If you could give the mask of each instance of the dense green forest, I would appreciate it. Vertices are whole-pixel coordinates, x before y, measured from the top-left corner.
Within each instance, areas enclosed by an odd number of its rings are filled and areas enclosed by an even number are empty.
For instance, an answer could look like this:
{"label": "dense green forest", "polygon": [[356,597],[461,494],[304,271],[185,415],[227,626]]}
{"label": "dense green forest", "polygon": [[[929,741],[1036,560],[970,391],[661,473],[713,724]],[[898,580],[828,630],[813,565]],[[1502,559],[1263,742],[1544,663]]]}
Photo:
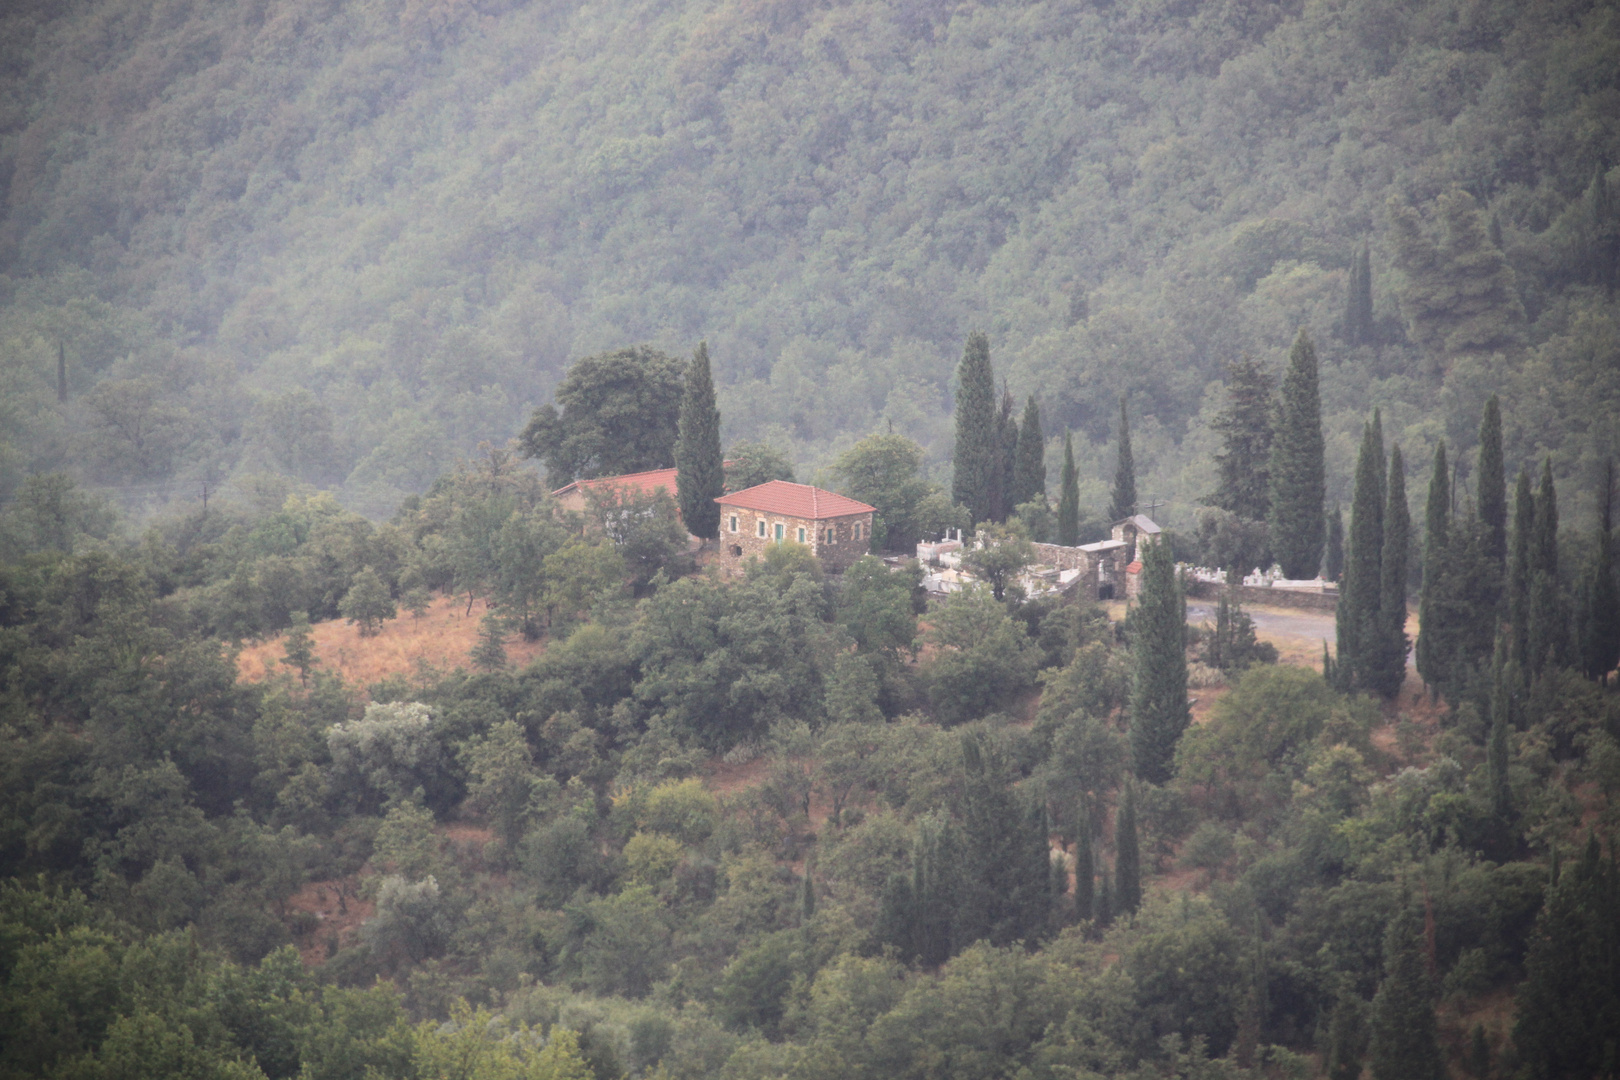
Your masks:
{"label": "dense green forest", "polygon": [[[16,0],[0,14],[0,1079],[194,1077],[603,1080],[627,1078],[1244,1078],[1613,1080],[1620,1070],[1620,606],[1612,465],[1620,446],[1620,11],[1602,3],[810,4],[760,0],[540,5],[509,0],[259,0],[237,4]],[[871,502],[879,548],[978,526],[963,590],[928,600],[916,562],[865,558],[837,577],[792,543],[722,580],[685,535],[712,529],[712,491],[795,475]],[[1293,578],[1323,570],[1342,586],[1332,643],[1274,646],[1226,591],[1207,625],[1187,626],[1190,562],[1236,574],[1276,559]],[[1136,507],[1172,527],[1141,550],[1142,594],[1125,609],[1025,589],[1032,539],[1076,543]],[[345,682],[315,638],[339,626],[376,649],[437,604],[470,621],[486,607],[466,656]],[[680,463],[677,497],[598,490],[569,512],[548,494],[563,479]],[[263,679],[238,664],[250,648],[272,650]]]}
{"label": "dense green forest", "polygon": [[1614,6],[1585,0],[1168,4],[689,3],[527,4],[506,0],[290,1],[232,4],[17,0],[0,15],[0,498],[30,472],[66,468],[134,500],[198,499],[203,485],[270,471],[342,490],[347,503],[380,520],[482,441],[510,438],[575,357],[645,341],[682,356],[708,338],[728,441],[770,437],[815,475],[851,440],[886,424],[920,442],[939,476],[947,464],[954,358],[969,329],[983,328],[1017,399],[1036,394],[1053,440],[1074,428],[1085,503],[1103,512],[1113,403],[1129,390],[1142,485],[1181,524],[1211,482],[1206,421],[1224,364],[1250,355],[1276,368],[1297,327],[1309,326],[1322,351],[1331,495],[1346,502],[1361,420],[1377,404],[1410,462],[1426,462],[1441,433],[1462,449],[1490,392],[1516,403],[1505,438],[1509,468],[1551,451],[1557,474],[1593,490],[1596,464],[1617,445],[1616,189],[1620,142],[1620,31]]}

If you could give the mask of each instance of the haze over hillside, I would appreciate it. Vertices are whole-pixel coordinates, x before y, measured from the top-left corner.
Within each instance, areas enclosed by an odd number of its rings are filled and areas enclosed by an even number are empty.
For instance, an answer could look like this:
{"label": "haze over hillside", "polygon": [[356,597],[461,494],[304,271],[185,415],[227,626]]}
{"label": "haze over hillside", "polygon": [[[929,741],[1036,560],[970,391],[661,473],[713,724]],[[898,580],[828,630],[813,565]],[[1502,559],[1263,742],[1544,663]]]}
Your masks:
{"label": "haze over hillside", "polygon": [[[481,441],[510,438],[575,357],[644,340],[679,354],[708,339],[729,439],[771,436],[813,471],[844,444],[888,421],[946,466],[952,371],[969,329],[984,328],[1015,395],[1037,394],[1049,433],[1078,429],[1085,500],[1101,506],[1109,464],[1106,437],[1121,391],[1132,394],[1138,471],[1175,521],[1209,488],[1207,417],[1222,363],[1248,353],[1277,364],[1298,326],[1309,326],[1323,354],[1331,497],[1346,497],[1359,424],[1373,404],[1418,463],[1443,433],[1466,449],[1486,394],[1504,392],[1509,468],[1550,450],[1558,473],[1585,481],[1618,440],[1620,340],[1612,288],[1616,210],[1593,178],[1620,157],[1620,29],[1613,6],[1594,2],[972,3],[695,0],[667,4],[281,0],[247,3],[9,3],[0,19],[0,497],[31,471],[66,468],[134,496],[195,498],[200,482],[270,470],[341,490],[348,504],[382,515]],[[1370,240],[1374,306],[1369,344],[1348,345],[1344,321],[1347,269],[1361,240]],[[56,402],[59,345],[68,400]]]}

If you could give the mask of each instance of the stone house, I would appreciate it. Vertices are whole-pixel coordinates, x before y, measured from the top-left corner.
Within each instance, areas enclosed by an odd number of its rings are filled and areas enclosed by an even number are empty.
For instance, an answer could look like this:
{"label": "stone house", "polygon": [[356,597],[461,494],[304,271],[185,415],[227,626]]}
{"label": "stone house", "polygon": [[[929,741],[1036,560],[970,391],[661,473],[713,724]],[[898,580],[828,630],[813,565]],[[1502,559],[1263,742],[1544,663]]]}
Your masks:
{"label": "stone house", "polygon": [[1138,547],[1143,540],[1154,541],[1162,532],[1160,527],[1144,514],[1136,514],[1114,523],[1111,528],[1111,537],[1113,541],[1126,543],[1129,547],[1129,556],[1126,562],[1139,562],[1141,556]]}
{"label": "stone house", "polygon": [[746,558],[763,556],[770,545],[790,541],[809,547],[827,572],[840,573],[869,552],[874,506],[809,485],[775,480],[716,498],[721,507],[719,564],[732,572],[740,570]]}
{"label": "stone house", "polygon": [[578,480],[552,492],[552,496],[563,509],[582,514],[587,512],[586,492],[594,489],[619,488],[631,490],[644,495],[651,495],[662,489],[673,499],[677,492],[677,471],[674,467],[625,475]]}

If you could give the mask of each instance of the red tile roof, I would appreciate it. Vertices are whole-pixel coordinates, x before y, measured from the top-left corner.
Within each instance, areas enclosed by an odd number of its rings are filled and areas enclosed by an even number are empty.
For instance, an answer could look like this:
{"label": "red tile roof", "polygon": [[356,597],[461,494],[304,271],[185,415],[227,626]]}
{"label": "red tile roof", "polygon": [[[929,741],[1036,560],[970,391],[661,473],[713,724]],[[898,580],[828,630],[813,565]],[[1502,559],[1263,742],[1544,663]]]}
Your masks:
{"label": "red tile roof", "polygon": [[665,490],[674,498],[677,488],[677,468],[667,468],[617,476],[578,480],[552,492],[553,497],[560,497],[574,490],[582,491],[607,486],[633,488],[644,494],[650,495],[660,489]]}
{"label": "red tile roof", "polygon": [[774,480],[741,491],[724,495],[714,500],[724,505],[810,520],[818,520],[874,512],[874,507],[850,498],[809,485]]}

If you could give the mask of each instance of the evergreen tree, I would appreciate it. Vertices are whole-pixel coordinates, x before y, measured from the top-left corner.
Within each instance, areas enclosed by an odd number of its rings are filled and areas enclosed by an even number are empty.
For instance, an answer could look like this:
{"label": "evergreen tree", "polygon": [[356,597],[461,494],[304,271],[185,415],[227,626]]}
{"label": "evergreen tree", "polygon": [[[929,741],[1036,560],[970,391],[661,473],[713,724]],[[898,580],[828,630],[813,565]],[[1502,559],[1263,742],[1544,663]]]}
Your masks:
{"label": "evergreen tree", "polygon": [[1117,521],[1135,514],[1137,507],[1137,495],[1128,419],[1128,399],[1123,394],[1120,399],[1120,410],[1117,443],[1117,461],[1110,506],[1110,520]]}
{"label": "evergreen tree", "polygon": [[1359,249],[1353,253],[1348,281],[1344,322],[1344,335],[1346,342],[1352,345],[1370,345],[1374,339],[1374,327],[1370,264],[1370,245],[1365,239]]}
{"label": "evergreen tree", "polygon": [[1384,461],[1380,426],[1376,412],[1373,420],[1365,425],[1356,467],[1350,525],[1349,549],[1336,615],[1338,685],[1343,691],[1364,686],[1377,634],[1382,591],[1383,513],[1383,483]]}
{"label": "evergreen tree", "polygon": [[1342,578],[1344,564],[1344,533],[1342,509],[1339,503],[1335,502],[1327,518],[1327,534],[1323,573],[1326,581],[1337,582]]}
{"label": "evergreen tree", "polygon": [[470,658],[476,667],[486,671],[501,671],[507,666],[508,660],[505,644],[505,628],[501,619],[493,612],[488,612],[481,619],[477,643],[470,653]]}
{"label": "evergreen tree", "polygon": [[300,684],[307,687],[309,674],[316,665],[311,627],[308,614],[302,610],[291,613],[292,624],[284,640],[284,654],[283,663],[299,670]]}
{"label": "evergreen tree", "polygon": [[1014,401],[1004,381],[1003,390],[996,418],[996,459],[991,475],[991,520],[1004,523],[1017,504],[1014,493],[1017,453],[1018,424],[1014,414]]}
{"label": "evergreen tree", "polygon": [[1493,671],[1493,689],[1490,704],[1490,727],[1487,743],[1487,770],[1491,808],[1491,844],[1495,858],[1506,862],[1516,854],[1516,819],[1509,776],[1510,754],[1510,731],[1518,725],[1523,682],[1510,655],[1505,636],[1499,634]]}
{"label": "evergreen tree", "polygon": [[1524,966],[1526,976],[1517,993],[1518,1015],[1512,1039],[1529,1076],[1541,1080],[1568,1077],[1612,1076],[1614,1032],[1620,1028],[1620,1008],[1615,963],[1620,925],[1613,858],[1602,860],[1595,836],[1590,838],[1583,860],[1553,878],[1531,935]]}
{"label": "evergreen tree", "polygon": [[1439,624],[1440,594],[1447,582],[1446,563],[1450,545],[1449,526],[1451,500],[1449,474],[1445,443],[1442,439],[1436,448],[1426,503],[1422,586],[1419,604],[1419,636],[1416,646],[1416,667],[1425,684],[1435,692],[1447,678],[1447,657],[1444,645],[1445,631]]}
{"label": "evergreen tree", "polygon": [[1351,992],[1341,992],[1335,1004],[1329,1023],[1329,1049],[1324,1063],[1328,1080],[1359,1080],[1362,1070],[1362,1061],[1366,1051],[1365,1002]]}
{"label": "evergreen tree", "polygon": [[799,902],[800,925],[808,925],[814,915],[816,907],[816,896],[813,876],[808,862],[801,883]]}
{"label": "evergreen tree", "polygon": [[1566,617],[1560,591],[1557,542],[1558,521],[1557,498],[1549,460],[1545,461],[1540,486],[1535,499],[1535,515],[1529,553],[1529,578],[1527,652],[1527,672],[1532,678],[1542,673],[1548,666],[1562,663],[1564,656]]}
{"label": "evergreen tree", "polygon": [[1270,535],[1271,547],[1287,578],[1300,579],[1313,577],[1320,567],[1325,534],[1325,467],[1317,363],[1314,347],[1303,328],[1297,337],[1281,387],[1271,462]]}
{"label": "evergreen tree", "polygon": [[1515,659],[1527,670],[1529,663],[1529,601],[1532,569],[1531,560],[1532,537],[1535,529],[1535,506],[1528,471],[1521,469],[1515,485],[1513,528],[1507,565],[1506,612],[1513,636],[1512,641]]}
{"label": "evergreen tree", "polygon": [[974,523],[989,519],[994,473],[998,465],[997,417],[993,375],[988,341],[983,333],[976,331],[969,335],[958,371],[958,383],[955,405],[955,436],[952,495],[954,502],[967,508]]}
{"label": "evergreen tree", "polygon": [[1264,367],[1253,359],[1246,358],[1226,365],[1226,406],[1209,425],[1221,438],[1222,446],[1215,456],[1218,481],[1216,491],[1209,496],[1210,503],[1248,520],[1265,522],[1270,506],[1270,472],[1275,404],[1272,379]]}
{"label": "evergreen tree", "polygon": [[1106,928],[1112,925],[1115,913],[1114,891],[1111,874],[1105,866],[1102,872],[1096,903],[1096,923],[1099,928]]}
{"label": "evergreen tree", "polygon": [[873,936],[880,944],[894,946],[898,960],[908,964],[914,962],[917,956],[915,917],[916,903],[912,882],[916,869],[914,864],[912,875],[897,872],[889,875],[880,897],[878,914],[872,930]]}
{"label": "evergreen tree", "polygon": [[1582,671],[1588,678],[1603,682],[1620,661],[1620,592],[1616,584],[1613,545],[1613,505],[1615,486],[1615,463],[1611,459],[1606,462],[1602,489],[1599,495],[1599,523],[1589,567],[1580,592],[1582,608],[1580,643],[1580,660]]}
{"label": "evergreen tree", "polygon": [[1476,484],[1477,515],[1487,529],[1487,554],[1499,564],[1505,559],[1507,548],[1507,524],[1506,479],[1503,451],[1502,420],[1498,398],[1493,394],[1484,407],[1479,434],[1480,444]]}
{"label": "evergreen tree", "polygon": [[677,475],[677,500],[684,525],[692,535],[711,540],[719,537],[720,507],[714,500],[725,493],[725,479],[720,438],[720,415],[716,403],[706,343],[700,341],[687,371],[678,422],[678,435],[674,453]]}
{"label": "evergreen tree", "polygon": [[1409,516],[1406,502],[1403,459],[1398,443],[1390,454],[1383,527],[1379,608],[1365,669],[1365,686],[1387,698],[1397,695],[1404,680],[1409,643],[1405,628],[1407,609],[1406,598]]}
{"label": "evergreen tree", "polygon": [[395,617],[396,609],[388,588],[372,567],[368,566],[355,575],[351,587],[339,605],[340,615],[359,627],[361,636],[373,636],[379,632],[381,623]]}
{"label": "evergreen tree", "polygon": [[1115,853],[1116,906],[1121,914],[1133,914],[1140,906],[1142,896],[1141,885],[1140,854],[1135,793],[1135,786],[1127,777],[1116,822]]}
{"label": "evergreen tree", "polygon": [[1078,812],[1077,837],[1075,847],[1075,911],[1077,919],[1084,921],[1095,917],[1095,862],[1091,821],[1085,797],[1081,796]]}
{"label": "evergreen tree", "polygon": [[1143,563],[1140,600],[1133,616],[1135,669],[1130,711],[1130,733],[1136,776],[1151,783],[1164,783],[1170,778],[1175,748],[1188,722],[1187,679],[1183,606],[1169,544],[1161,541],[1142,545],[1140,556]]}
{"label": "evergreen tree", "polygon": [[1071,433],[1066,432],[1064,439],[1064,461],[1061,476],[1060,497],[1058,511],[1058,545],[1075,547],[1079,542],[1079,508],[1078,475],[1074,459]]}
{"label": "evergreen tree", "polygon": [[1044,441],[1039,408],[1034,395],[1029,395],[1021,423],[1018,429],[1013,506],[1036,500],[1044,502],[1046,494],[1046,473],[1044,461]]}
{"label": "evergreen tree", "polygon": [[1384,942],[1384,976],[1372,1004],[1370,1023],[1370,1063],[1374,1080],[1441,1080],[1445,1075],[1439,1047],[1430,981],[1423,946],[1423,930],[1408,901],[1389,923]]}

